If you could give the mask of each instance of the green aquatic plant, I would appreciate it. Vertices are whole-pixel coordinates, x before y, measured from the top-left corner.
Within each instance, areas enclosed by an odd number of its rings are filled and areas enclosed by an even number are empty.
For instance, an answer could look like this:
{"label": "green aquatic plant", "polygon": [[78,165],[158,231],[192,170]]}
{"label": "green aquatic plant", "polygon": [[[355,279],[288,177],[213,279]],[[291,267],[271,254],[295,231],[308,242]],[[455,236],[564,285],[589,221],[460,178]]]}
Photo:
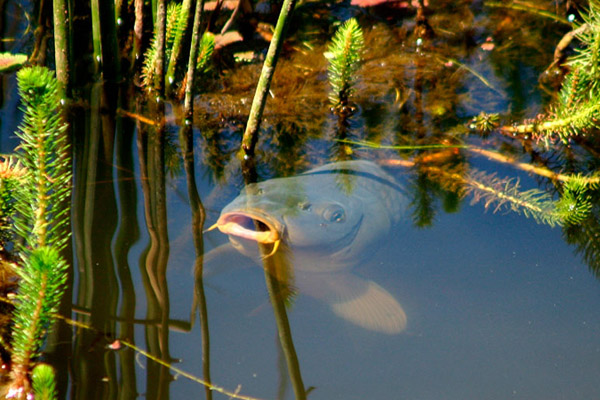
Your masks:
{"label": "green aquatic plant", "polygon": [[[186,32],[188,17],[185,11],[186,10],[181,4],[174,2],[170,2],[167,9],[165,59],[170,60],[169,66],[166,75],[166,85],[169,92],[174,85],[180,83],[183,76],[183,68],[179,69],[179,64],[174,61],[179,55],[174,53],[175,50],[181,52],[180,48],[174,48],[177,43],[180,47]],[[156,31],[154,37],[144,57],[144,63],[142,67],[142,84],[148,91],[155,87],[154,83],[156,79],[156,70],[155,66],[158,58],[158,34]],[[209,68],[215,45],[215,35],[209,32],[207,32],[202,35],[200,42],[195,64],[196,78],[207,71]]]}
{"label": "green aquatic plant", "polygon": [[202,73],[207,72],[210,67],[210,61],[212,57],[216,43],[215,39],[215,35],[210,32],[205,32],[200,40],[197,61],[196,66],[196,70],[198,74]]}
{"label": "green aquatic plant", "polygon": [[68,223],[68,209],[59,206],[70,194],[70,158],[64,154],[68,147],[65,131],[67,127],[63,120],[60,110],[60,99],[57,80],[51,71],[43,67],[32,67],[20,70],[17,74],[19,91],[24,107],[23,121],[16,133],[21,140],[19,159],[28,173],[26,182],[18,193],[19,197],[16,206],[19,217],[14,220],[17,235],[24,239],[26,245],[23,249],[46,245],[61,249],[69,238],[61,232],[61,228]]}
{"label": "green aquatic plant", "polygon": [[590,215],[592,208],[592,201],[589,192],[590,189],[597,189],[598,183],[589,184],[590,179],[580,175],[575,175],[563,185],[563,192],[560,198],[556,203],[556,213],[566,225],[575,225],[580,223]]}
{"label": "green aquatic plant", "polygon": [[18,273],[21,279],[15,304],[12,352],[11,360],[13,364],[11,373],[13,377],[15,389],[28,388],[27,375],[34,361],[40,356],[42,347],[48,332],[51,328],[61,300],[67,276],[67,264],[56,248],[42,246],[30,251],[23,257],[22,268],[18,269]]}
{"label": "green aquatic plant", "polygon": [[[165,48],[165,59],[170,59],[172,46],[177,37],[181,37],[185,28],[180,22],[181,4],[174,2],[170,2],[167,8],[166,19]],[[144,56],[144,61],[141,74],[142,84],[148,91],[154,88],[156,77],[156,65],[158,61],[159,53],[159,41],[158,30],[155,30],[153,38]],[[175,76],[168,76],[167,78],[172,84]]]}
{"label": "green aquatic plant", "polygon": [[22,98],[24,117],[16,135],[21,139],[20,152],[16,155],[27,171],[23,177],[21,188],[15,194],[15,213],[14,220],[15,232],[20,240],[19,251],[21,261],[17,272],[20,278],[18,293],[14,303],[11,358],[12,364],[11,375],[12,379],[11,390],[14,397],[23,397],[29,390],[29,372],[39,356],[47,334],[52,325],[62,297],[69,266],[59,253],[70,237],[65,228],[69,221],[68,214],[69,208],[64,205],[70,194],[70,159],[66,153],[68,149],[65,132],[66,127],[60,111],[59,84],[53,73],[46,68],[36,66],[20,70],[17,74],[19,92]]}
{"label": "green aquatic plant", "polygon": [[32,376],[32,384],[35,400],[53,400],[57,398],[55,384],[55,373],[53,368],[46,364],[39,364],[33,369]]}
{"label": "green aquatic plant", "polygon": [[329,97],[332,107],[337,110],[340,110],[348,105],[349,99],[353,91],[353,87],[356,80],[356,74],[362,61],[362,53],[364,45],[364,41],[363,32],[355,18],[351,18],[344,23],[336,32],[331,42],[325,55],[329,61],[328,76],[331,87]]}
{"label": "green aquatic plant", "polygon": [[519,179],[513,178],[500,178],[493,174],[472,169],[466,177],[461,178],[465,183],[465,193],[470,193],[472,196],[472,203],[483,202],[486,209],[492,207],[495,212],[504,208],[522,215],[526,217],[531,218],[537,222],[553,226],[562,224],[562,219],[555,211],[555,204],[551,196],[548,192],[536,189],[521,190]]}
{"label": "green aquatic plant", "polygon": [[194,16],[192,12],[193,10],[193,4],[192,0],[183,0],[180,10],[178,14],[172,48],[171,49],[166,75],[166,92],[170,91],[171,86],[184,71],[180,63],[183,56],[183,47],[186,37],[185,33],[188,27],[192,24]]}
{"label": "green aquatic plant", "polygon": [[587,14],[581,14],[585,24],[580,25],[574,32],[575,36],[580,42],[580,47],[575,50],[575,54],[569,58],[565,64],[569,69],[556,99],[550,107],[548,114],[540,116],[533,121],[520,125],[502,127],[503,131],[515,134],[531,133],[544,139],[559,138],[562,142],[567,143],[570,137],[584,134],[594,128],[598,128],[598,121],[600,117],[600,87],[598,83],[600,76],[600,6],[597,0],[591,0]]}
{"label": "green aquatic plant", "polygon": [[6,245],[12,238],[12,221],[15,211],[15,193],[21,189],[24,179],[26,171],[13,155],[0,158],[0,251],[4,251]]}

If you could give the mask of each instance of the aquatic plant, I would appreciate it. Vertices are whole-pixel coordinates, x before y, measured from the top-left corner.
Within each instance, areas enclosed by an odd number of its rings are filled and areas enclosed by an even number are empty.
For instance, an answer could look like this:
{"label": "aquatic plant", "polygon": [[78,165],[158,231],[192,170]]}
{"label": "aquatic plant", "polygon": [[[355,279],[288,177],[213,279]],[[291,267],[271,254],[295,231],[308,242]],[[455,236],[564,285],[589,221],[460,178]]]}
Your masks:
{"label": "aquatic plant", "polygon": [[21,241],[18,247],[21,261],[17,272],[20,278],[19,288],[14,305],[12,340],[12,378],[11,391],[16,398],[23,395],[29,391],[28,374],[35,360],[39,355],[47,334],[51,327],[63,293],[69,267],[59,252],[70,237],[63,228],[68,224],[68,207],[64,206],[70,194],[70,159],[66,153],[68,147],[65,135],[66,124],[62,120],[58,82],[53,73],[46,68],[37,66],[20,70],[17,74],[19,91],[24,105],[24,118],[16,135],[22,140],[18,157],[27,172],[23,177],[22,186],[16,193],[15,232]]}
{"label": "aquatic plant", "polygon": [[12,352],[11,360],[13,364],[11,372],[16,390],[23,388],[28,389],[27,376],[34,360],[40,356],[43,343],[57,313],[67,277],[68,266],[55,247],[42,246],[30,251],[23,257],[22,266],[18,271],[21,280],[15,304]]}
{"label": "aquatic plant", "polygon": [[548,113],[521,125],[501,127],[503,131],[513,134],[531,133],[546,140],[557,138],[566,144],[571,137],[584,134],[593,128],[597,128],[600,115],[600,88],[598,84],[600,76],[600,5],[597,0],[590,1],[588,13],[582,15],[584,22],[574,32],[581,45],[567,61],[565,65],[570,69],[563,82],[557,98],[550,107]]}
{"label": "aquatic plant", "polygon": [[353,86],[356,80],[356,74],[362,61],[362,52],[364,45],[364,40],[362,30],[355,18],[351,18],[344,23],[336,32],[331,42],[325,55],[329,61],[328,76],[331,87],[329,97],[331,104],[334,109],[339,111],[348,105],[349,98],[353,91]]}
{"label": "aquatic plant", "polygon": [[194,85],[191,83],[195,82],[196,69],[194,63],[198,58],[199,50],[198,39],[200,35],[200,28],[202,23],[204,0],[197,0],[193,19],[192,34],[187,69],[185,76],[186,84],[184,90],[185,91],[184,98],[184,109],[185,117],[184,115],[185,124],[188,125],[191,123],[191,119],[193,112],[193,107]]}
{"label": "aquatic plant", "polygon": [[54,368],[46,364],[39,364],[33,369],[32,376],[32,384],[35,400],[51,400],[56,399],[55,376]]}
{"label": "aquatic plant", "polygon": [[[271,82],[277,63],[283,42],[284,33],[286,28],[289,23],[290,16],[296,4],[296,0],[284,0],[270,44],[263,65],[251,107],[248,119],[242,140],[242,150],[244,153],[244,158],[248,159],[253,157],[256,144],[258,140],[258,132]],[[249,168],[244,168],[247,172]]]}
{"label": "aquatic plant", "polygon": [[[148,90],[155,89],[156,73],[156,65],[159,60],[159,31],[155,30],[153,38],[144,56],[144,61],[141,76],[143,86]],[[181,4],[174,2],[170,2],[167,8],[166,16],[165,51],[165,59],[170,59],[171,51],[176,36],[180,36],[184,33],[178,29],[182,28],[179,23],[181,8]],[[171,82],[174,77],[170,76],[168,78]]]}
{"label": "aquatic plant", "polygon": [[215,35],[209,32],[205,32],[202,36],[200,41],[197,59],[196,66],[196,72],[201,73],[206,72],[210,66],[210,61],[212,57],[216,43],[215,39]]}
{"label": "aquatic plant", "polygon": [[185,41],[187,29],[193,22],[194,15],[192,12],[194,3],[190,0],[183,0],[180,9],[176,26],[174,38],[170,56],[166,73],[165,89],[167,93],[171,90],[171,84],[177,80],[176,76],[183,72],[180,62],[183,56],[184,41]]}
{"label": "aquatic plant", "polygon": [[17,155],[20,161],[28,172],[26,182],[18,193],[19,197],[16,206],[19,216],[15,221],[16,233],[26,241],[21,250],[46,245],[61,249],[69,239],[59,229],[68,224],[68,209],[62,209],[58,206],[69,196],[71,175],[69,170],[70,158],[64,154],[68,147],[65,132],[67,126],[63,121],[60,109],[60,99],[57,80],[51,71],[43,67],[33,67],[20,70],[17,74],[20,97],[25,107],[23,120],[16,134],[21,140],[21,152]]}
{"label": "aquatic plant", "polygon": [[[165,52],[165,59],[171,60],[166,75],[166,83],[167,92],[169,92],[175,84],[181,83],[183,70],[182,66],[174,61],[181,56],[174,51],[181,52],[182,41],[186,33],[187,23],[189,16],[185,13],[189,11],[186,6],[175,2],[170,2],[167,8],[166,33],[165,41],[166,45]],[[144,63],[142,67],[142,84],[147,90],[156,89],[156,63],[158,62],[159,48],[158,31],[155,31],[154,37],[144,57]],[[207,71],[214,50],[215,42],[214,34],[207,32],[200,37],[199,45],[192,40],[192,46],[199,46],[196,52],[195,62],[190,64],[195,68],[195,75],[199,75]],[[202,10],[200,4],[196,5]]]}
{"label": "aquatic plant", "polygon": [[10,241],[12,237],[12,220],[15,210],[15,193],[21,188],[26,171],[14,156],[7,156],[0,160],[0,251],[4,251],[6,243]]}

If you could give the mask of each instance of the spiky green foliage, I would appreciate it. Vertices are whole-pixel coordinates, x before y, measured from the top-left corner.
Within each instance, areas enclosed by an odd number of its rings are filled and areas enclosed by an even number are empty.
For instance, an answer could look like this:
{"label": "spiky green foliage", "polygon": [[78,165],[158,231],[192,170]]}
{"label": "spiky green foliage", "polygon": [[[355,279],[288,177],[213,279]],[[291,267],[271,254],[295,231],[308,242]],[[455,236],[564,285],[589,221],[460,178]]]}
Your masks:
{"label": "spiky green foliage", "polygon": [[30,248],[46,245],[54,246],[61,249],[69,238],[61,232],[61,228],[68,222],[68,208],[60,206],[69,194],[71,178],[70,169],[70,159],[65,153],[68,146],[64,132],[66,127],[61,115],[57,80],[51,71],[43,67],[22,68],[17,74],[19,91],[22,99],[24,116],[17,135],[21,140],[19,159],[28,172],[27,181],[23,186],[16,206],[19,216],[15,221],[16,233],[25,240],[26,246]]}
{"label": "spiky green foliage", "polygon": [[600,74],[600,7],[597,0],[592,0],[587,14],[582,16],[586,24],[579,29],[577,37],[581,43],[581,47],[575,50],[576,54],[567,61],[570,71],[565,78],[557,100],[551,109],[550,117],[539,123],[532,126],[533,130],[545,134],[555,134],[565,143],[570,136],[582,134],[592,128],[598,127],[598,121],[600,117],[600,88],[599,84]]}
{"label": "spiky green foliage", "polygon": [[210,62],[215,46],[215,35],[209,32],[205,32],[202,36],[201,40],[199,44],[198,55],[196,67],[197,76],[198,76],[207,71],[210,67]]}
{"label": "spiky green foliage", "polygon": [[563,220],[565,224],[575,225],[580,223],[588,217],[592,209],[592,202],[588,189],[595,188],[597,184],[589,185],[589,178],[579,175],[573,177],[565,183],[561,197],[556,203],[556,214]]}
{"label": "spiky green foliage", "polygon": [[52,400],[57,398],[55,386],[55,373],[53,368],[46,364],[39,364],[34,369],[32,373],[32,384],[35,400]]}
{"label": "spiky green foliage", "polygon": [[12,236],[12,220],[15,210],[15,196],[17,192],[21,190],[25,177],[26,171],[16,159],[13,155],[8,157],[0,158],[0,250],[3,250],[7,242],[11,240]]}
{"label": "spiky green foliage", "polygon": [[521,191],[519,180],[512,178],[500,178],[495,175],[480,171],[472,170],[468,177],[464,178],[466,193],[471,193],[473,197],[473,203],[483,201],[486,208],[493,207],[494,212],[504,209],[510,210],[534,219],[538,223],[543,223],[552,226],[561,225],[562,221],[555,211],[554,201],[549,193],[536,189],[532,189]]}
{"label": "spiky green foliage", "polygon": [[485,134],[490,132],[497,128],[498,128],[500,122],[500,118],[498,114],[494,113],[489,114],[487,113],[481,112],[478,116],[474,117],[472,123],[475,128],[479,131]]}
{"label": "spiky green foliage", "polygon": [[23,177],[21,189],[16,192],[16,202],[15,231],[23,243],[20,247],[21,267],[17,272],[20,278],[13,319],[14,325],[12,334],[11,375],[13,379],[11,390],[18,397],[19,393],[28,392],[28,373],[34,361],[39,355],[47,333],[54,319],[64,290],[68,266],[58,253],[70,237],[63,229],[68,222],[68,208],[64,204],[70,193],[70,159],[66,153],[68,149],[65,132],[66,126],[62,120],[57,80],[51,71],[43,67],[31,67],[20,70],[17,75],[19,92],[22,98],[24,118],[16,135],[22,140],[18,156],[26,171]]}
{"label": "spiky green foliage", "polygon": [[360,66],[362,59],[362,52],[364,45],[364,40],[362,30],[355,18],[346,21],[336,32],[325,54],[329,61],[328,74],[331,90],[329,96],[330,102],[335,109],[347,105],[349,98],[353,91],[353,86],[356,80],[356,74]]}
{"label": "spiky green foliage", "polygon": [[42,246],[31,251],[27,256],[23,257],[22,267],[18,272],[21,279],[18,293],[15,302],[12,361],[14,368],[13,372],[17,374],[23,369],[29,368],[33,360],[40,355],[40,350],[57,312],[63,292],[63,287],[67,278],[67,264],[56,249],[46,246]]}
{"label": "spiky green foliage", "polygon": [[178,18],[176,24],[174,37],[169,59],[169,63],[166,74],[167,81],[173,82],[183,75],[184,69],[180,63],[184,39],[185,35],[184,34],[187,28],[190,17],[190,13],[192,5],[192,0],[184,0],[180,7],[180,11],[178,13]]}
{"label": "spiky green foliage", "polygon": [[[180,38],[183,34],[186,26],[181,21],[180,15],[181,11],[181,4],[174,2],[170,2],[167,8],[167,16],[165,40],[165,59],[169,60],[171,56],[171,51],[176,37]],[[155,67],[158,55],[158,34],[155,30],[154,36],[144,56],[144,61],[141,74],[142,84],[147,90],[151,90],[153,87],[155,79]],[[171,75],[168,79],[174,79]]]}

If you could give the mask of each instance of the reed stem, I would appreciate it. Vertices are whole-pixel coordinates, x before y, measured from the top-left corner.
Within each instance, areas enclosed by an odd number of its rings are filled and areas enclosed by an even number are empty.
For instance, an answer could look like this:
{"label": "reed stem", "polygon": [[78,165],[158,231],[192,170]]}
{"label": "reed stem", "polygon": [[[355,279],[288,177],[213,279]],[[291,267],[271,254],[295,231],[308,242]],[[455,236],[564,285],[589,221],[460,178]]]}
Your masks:
{"label": "reed stem", "polygon": [[185,120],[190,124],[193,114],[193,91],[196,67],[196,62],[201,35],[200,34],[200,29],[202,21],[204,4],[204,0],[197,0],[195,10],[191,45],[190,48],[188,66],[186,77],[186,83],[184,105]]}
{"label": "reed stem", "polygon": [[266,101],[266,97],[270,89],[270,85],[275,69],[283,41],[283,36],[291,13],[295,6],[296,0],[284,0],[271,42],[265,59],[253,101],[249,117],[243,137],[242,142],[242,149],[244,153],[244,158],[253,157],[256,144],[258,140],[258,133]]}
{"label": "reed stem", "polygon": [[70,96],[70,48],[70,22],[69,13],[66,0],[53,0],[53,7],[54,33],[56,74],[59,85],[59,94],[62,99]]}

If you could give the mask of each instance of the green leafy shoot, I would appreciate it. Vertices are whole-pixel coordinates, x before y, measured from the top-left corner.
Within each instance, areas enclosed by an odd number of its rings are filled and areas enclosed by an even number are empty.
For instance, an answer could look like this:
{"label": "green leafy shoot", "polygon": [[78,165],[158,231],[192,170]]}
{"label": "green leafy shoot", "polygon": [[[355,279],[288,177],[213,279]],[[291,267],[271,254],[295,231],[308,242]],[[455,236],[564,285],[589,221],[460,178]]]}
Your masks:
{"label": "green leafy shoot", "polygon": [[499,178],[494,174],[490,174],[480,171],[474,170],[464,179],[465,183],[465,193],[470,193],[473,197],[472,203],[480,202],[481,200],[484,204],[485,208],[493,207],[494,212],[507,209],[533,219],[538,223],[543,223],[552,226],[561,225],[562,221],[555,211],[555,205],[551,195],[544,191],[536,189],[531,189],[521,192],[519,180],[512,178]]}
{"label": "green leafy shoot", "polygon": [[33,360],[39,357],[41,348],[53,321],[58,309],[67,277],[67,264],[56,249],[46,246],[42,246],[31,251],[28,256],[23,258],[22,268],[18,270],[21,280],[15,303],[12,358],[13,367],[13,374],[18,375],[29,368]]}
{"label": "green leafy shoot", "polygon": [[[174,2],[170,2],[167,8],[167,15],[165,39],[165,59],[170,60],[172,48],[176,37],[180,37],[184,34],[185,24],[181,23],[180,17],[181,9],[181,4]],[[144,56],[144,61],[141,74],[142,84],[148,91],[152,90],[154,84],[155,72],[155,67],[158,55],[158,37],[155,29],[154,36]],[[166,78],[172,82],[174,77],[170,76]]]}
{"label": "green leafy shoot", "polygon": [[353,91],[353,86],[356,80],[356,74],[362,61],[362,54],[364,43],[363,32],[355,18],[346,21],[336,32],[324,56],[329,60],[328,76],[331,87],[329,98],[334,109],[339,109],[348,105],[349,99]]}
{"label": "green leafy shoot", "polygon": [[60,249],[68,241],[68,235],[62,234],[61,229],[68,221],[69,207],[59,207],[69,195],[71,182],[70,160],[66,153],[68,146],[64,132],[67,126],[63,121],[60,109],[60,100],[57,81],[53,72],[43,67],[35,66],[22,69],[17,73],[19,92],[24,106],[23,110],[24,114],[23,120],[16,134],[21,140],[19,160],[28,172],[27,181],[17,193],[19,197],[16,206],[18,216],[15,220],[15,230],[29,248],[46,245],[55,246]]}
{"label": "green leafy shoot", "polygon": [[531,126],[532,130],[543,135],[555,135],[566,143],[571,136],[584,134],[591,129],[598,127],[597,123],[600,117],[600,92],[599,88],[600,70],[600,10],[597,0],[592,0],[587,14],[581,15],[585,22],[576,37],[581,41],[581,46],[575,50],[576,54],[568,59],[567,64],[570,69],[564,80],[557,99],[551,108],[550,117]]}
{"label": "green leafy shoot", "polygon": [[202,36],[199,44],[198,55],[197,61],[196,68],[197,75],[200,75],[208,71],[210,67],[210,63],[215,46],[215,35],[209,32],[205,32]]}
{"label": "green leafy shoot", "polygon": [[35,400],[53,400],[57,398],[57,395],[55,385],[55,373],[53,368],[46,364],[39,364],[33,369],[32,376],[32,384]]}
{"label": "green leafy shoot", "polygon": [[14,156],[0,157],[0,251],[5,249],[6,243],[12,240],[12,222],[15,211],[15,194],[20,191],[25,180],[26,171]]}
{"label": "green leafy shoot", "polygon": [[589,193],[589,188],[595,188],[597,184],[591,185],[588,183],[590,179],[580,175],[577,175],[565,183],[561,197],[556,203],[556,214],[562,219],[566,225],[575,225],[580,223],[588,217],[592,210],[592,202]]}

